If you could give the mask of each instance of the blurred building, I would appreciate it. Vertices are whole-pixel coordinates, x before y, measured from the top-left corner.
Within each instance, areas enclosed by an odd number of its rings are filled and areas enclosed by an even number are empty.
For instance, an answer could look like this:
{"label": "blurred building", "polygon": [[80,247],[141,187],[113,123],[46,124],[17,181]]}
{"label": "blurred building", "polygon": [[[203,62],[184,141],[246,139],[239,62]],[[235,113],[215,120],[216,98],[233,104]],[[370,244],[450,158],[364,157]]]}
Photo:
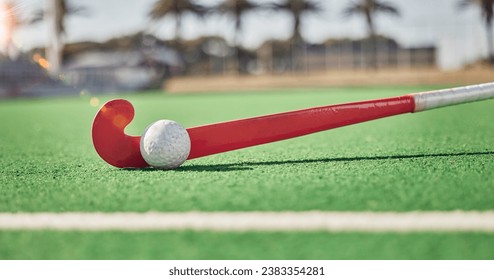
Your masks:
{"label": "blurred building", "polygon": [[435,46],[428,46],[405,48],[399,45],[395,40],[380,36],[371,39],[367,38],[358,40],[344,39],[331,39],[319,44],[302,43],[296,46],[292,40],[270,40],[263,43],[259,48],[252,50],[242,48],[236,49],[230,45],[221,37],[211,36],[184,42],[181,48],[181,54],[184,60],[185,68],[183,75],[217,75],[237,73],[257,74],[262,73],[315,72],[341,70],[384,69],[390,69],[437,68],[437,51]]}
{"label": "blurred building", "polygon": [[72,85],[83,88],[92,92],[115,92],[161,88],[166,79],[172,75],[183,71],[184,64],[178,52],[170,48],[154,37],[140,33],[122,38],[116,38],[104,43],[94,43],[88,42],[68,45],[65,54],[63,69],[64,78]]}
{"label": "blurred building", "polygon": [[182,74],[184,70],[184,63],[180,54],[162,42],[153,37],[139,33],[134,35],[112,39],[103,43],[85,42],[70,44],[65,47],[64,54],[64,62],[59,74],[55,77],[48,75],[49,63],[45,57],[43,49],[36,49],[16,59],[5,57],[0,57],[0,98],[70,95],[76,95],[83,91],[95,93],[102,93],[156,89],[162,88],[165,81],[172,75]]}
{"label": "blurred building", "polygon": [[188,75],[221,75],[234,73],[257,74],[261,73],[312,72],[343,70],[437,68],[436,48],[432,46],[412,48],[404,48],[392,39],[380,36],[358,40],[342,39],[331,39],[319,44],[300,43],[296,45],[290,40],[283,41],[273,40],[267,41],[255,50],[231,47],[224,38],[216,36],[208,36],[178,43],[174,41],[163,41],[153,36],[141,33],[112,39],[104,43],[90,42],[82,42],[65,45],[63,64],[60,73],[57,77],[50,77],[46,71],[50,66],[45,58],[43,49],[36,49],[23,58],[14,60],[7,58],[0,59],[0,97],[64,95],[77,94],[83,90],[95,93],[105,93],[165,88],[164,84],[170,77]]}
{"label": "blurred building", "polygon": [[[14,60],[8,59],[4,59],[0,60],[0,98],[31,97],[51,96],[72,95],[77,95],[80,91],[73,86],[65,83],[59,79],[55,79],[49,76],[46,71],[39,63],[23,58],[19,58]],[[46,63],[46,61],[41,60],[41,64]]]}
{"label": "blurred building", "polygon": [[349,70],[357,70],[369,68],[413,68],[436,67],[436,48],[433,46],[429,46],[410,48],[403,48],[397,42],[392,39],[384,37],[377,37],[373,39],[368,38],[359,40],[341,39],[339,40],[331,39],[321,44],[306,44],[296,47],[289,41],[270,41],[266,42],[258,49],[259,65],[265,70],[271,72],[304,71]]}
{"label": "blurred building", "polygon": [[62,71],[64,78],[72,85],[83,88],[92,92],[113,92],[139,90],[156,88],[160,88],[175,66],[180,65],[178,58],[174,53],[164,49],[156,49],[151,52],[144,52],[140,50],[122,51],[110,51],[86,50],[72,57],[64,66]]}

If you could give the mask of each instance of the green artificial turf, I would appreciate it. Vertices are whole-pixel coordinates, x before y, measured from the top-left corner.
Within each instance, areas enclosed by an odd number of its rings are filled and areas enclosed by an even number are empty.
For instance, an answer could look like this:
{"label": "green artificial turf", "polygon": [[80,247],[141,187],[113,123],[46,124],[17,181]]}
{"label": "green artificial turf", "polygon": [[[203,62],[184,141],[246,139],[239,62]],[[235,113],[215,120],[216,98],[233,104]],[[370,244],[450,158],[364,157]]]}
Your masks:
{"label": "green artificial turf", "polygon": [[[415,114],[408,114],[337,129],[304,137],[190,161],[181,168],[173,171],[145,170],[122,170],[110,166],[100,159],[92,147],[90,132],[92,120],[97,108],[90,106],[86,98],[75,99],[20,100],[0,103],[0,144],[2,148],[0,159],[0,212],[77,211],[177,211],[199,210],[203,211],[296,210],[400,211],[419,210],[485,210],[494,208],[494,101],[480,102]],[[148,124],[158,119],[167,118],[176,120],[188,127],[215,122],[320,105],[397,95],[426,88],[349,88],[351,89],[299,90],[245,94],[192,95],[176,96],[157,94],[146,94],[127,96],[136,106],[136,120],[127,131],[132,134],[140,134]]]}
{"label": "green artificial turf", "polygon": [[12,232],[0,232],[0,259],[173,259],[373,259],[494,259],[494,250],[485,244],[494,244],[494,235],[477,233],[411,233],[407,234],[345,233],[337,233],[333,234],[317,232],[305,233],[221,233],[184,231],[186,232],[143,232],[139,233],[123,232],[60,232],[46,231],[22,232],[14,231]]}
{"label": "green artificial turf", "polygon": [[[75,98],[1,101],[0,106],[0,212],[62,212],[71,211],[94,212],[137,211],[289,211],[322,210],[353,211],[494,210],[494,100],[456,106],[415,114],[408,114],[351,126],[290,140],[194,160],[173,171],[116,169],[100,159],[92,147],[90,131],[92,120],[98,109],[89,105],[89,96]],[[281,233],[277,234],[249,233],[127,233],[7,232],[0,232],[0,258],[223,258],[401,258],[493,258],[492,253],[485,249],[494,246],[492,234],[365,234]],[[153,121],[164,118],[176,120],[187,127],[210,123],[323,105],[393,96],[432,89],[428,87],[375,87],[265,91],[254,93],[168,95],[160,93],[144,93],[122,96],[130,100],[136,108],[136,118],[126,132],[137,136]],[[166,250],[156,251],[154,244],[168,239],[172,240]],[[221,239],[227,240],[227,252],[214,252]],[[306,242],[309,248],[299,253],[298,244]],[[98,96],[103,102],[116,96]],[[263,245],[258,248],[252,248],[257,239]],[[49,245],[59,249],[47,253]],[[277,238],[284,245],[277,249]],[[340,248],[353,245],[348,252]],[[187,245],[190,240],[195,248]]]}

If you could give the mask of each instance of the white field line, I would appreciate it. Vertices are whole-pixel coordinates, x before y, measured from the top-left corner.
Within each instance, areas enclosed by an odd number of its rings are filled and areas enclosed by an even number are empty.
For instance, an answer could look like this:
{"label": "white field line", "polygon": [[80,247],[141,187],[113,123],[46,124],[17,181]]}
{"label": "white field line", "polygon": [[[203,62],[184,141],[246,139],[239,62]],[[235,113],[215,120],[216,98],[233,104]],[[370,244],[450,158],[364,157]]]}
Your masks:
{"label": "white field line", "polygon": [[312,211],[310,212],[178,212],[164,213],[158,212],[136,213],[127,212],[113,213],[80,213],[76,212],[62,213],[0,213],[0,230],[69,230],[92,231],[144,231],[187,230],[227,231],[318,231],[339,232],[343,231],[362,232],[418,232],[429,231],[452,232],[494,232],[494,211],[478,212],[466,212],[462,211],[446,212],[326,212]]}

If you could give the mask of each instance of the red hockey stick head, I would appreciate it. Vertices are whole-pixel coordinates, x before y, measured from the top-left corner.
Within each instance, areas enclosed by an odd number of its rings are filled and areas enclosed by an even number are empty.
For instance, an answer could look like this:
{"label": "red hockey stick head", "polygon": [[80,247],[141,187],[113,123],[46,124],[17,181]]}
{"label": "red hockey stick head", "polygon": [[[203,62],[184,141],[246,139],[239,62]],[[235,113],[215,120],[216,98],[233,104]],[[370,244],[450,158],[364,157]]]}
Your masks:
{"label": "red hockey stick head", "polygon": [[122,99],[116,99],[108,102],[99,110],[93,122],[92,129],[92,138],[95,149],[102,159],[111,165],[121,168],[144,168],[149,166],[144,160],[140,152],[140,136],[130,136],[125,134],[124,129],[134,119],[134,109],[131,103]]}

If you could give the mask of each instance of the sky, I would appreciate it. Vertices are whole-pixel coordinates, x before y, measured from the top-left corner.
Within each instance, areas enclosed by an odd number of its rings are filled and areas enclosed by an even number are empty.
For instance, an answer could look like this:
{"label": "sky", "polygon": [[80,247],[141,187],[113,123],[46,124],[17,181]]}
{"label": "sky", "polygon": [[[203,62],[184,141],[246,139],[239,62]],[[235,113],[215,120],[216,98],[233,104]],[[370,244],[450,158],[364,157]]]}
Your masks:
{"label": "sky", "polygon": [[[458,0],[386,0],[400,9],[401,17],[378,16],[376,24],[378,33],[394,38],[405,47],[436,46],[440,50],[439,57],[455,59],[456,63],[463,63],[477,58],[487,52],[485,35],[479,9],[475,7],[460,11],[457,6]],[[155,0],[69,0],[70,3],[86,7],[91,12],[89,17],[71,17],[67,19],[67,41],[72,42],[86,40],[104,41],[109,38],[145,30],[151,32],[161,38],[174,38],[174,20],[170,18],[157,22],[151,22],[146,16]],[[324,11],[317,15],[306,17],[303,22],[303,36],[310,42],[321,42],[329,38],[363,38],[367,31],[364,19],[360,17],[345,18],[342,14],[344,9],[353,0],[321,0]],[[292,21],[286,13],[263,12],[246,15],[242,45],[253,48],[258,46],[267,39],[285,39],[291,36]],[[232,41],[234,29],[231,19],[219,16],[213,16],[204,21],[189,16],[184,19],[182,36],[188,40],[203,35],[221,35]],[[15,41],[23,49],[29,49],[35,46],[43,46],[48,36],[48,27],[42,23],[34,26],[20,28],[15,34]],[[14,0],[18,10],[22,15],[27,16],[36,8],[42,8],[47,0]],[[217,3],[221,0],[198,0],[198,2],[207,5]],[[266,2],[261,0],[255,2]]]}

